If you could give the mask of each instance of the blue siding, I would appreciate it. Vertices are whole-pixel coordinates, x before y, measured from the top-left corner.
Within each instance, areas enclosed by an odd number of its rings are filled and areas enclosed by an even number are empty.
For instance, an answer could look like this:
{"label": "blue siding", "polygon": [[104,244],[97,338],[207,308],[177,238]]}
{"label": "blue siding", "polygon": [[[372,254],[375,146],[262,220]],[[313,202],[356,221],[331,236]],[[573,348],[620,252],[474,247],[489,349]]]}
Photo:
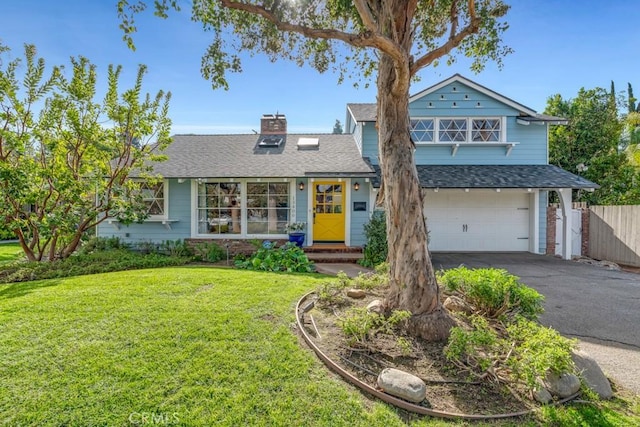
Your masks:
{"label": "blue siding", "polygon": [[[463,142],[453,157],[451,147],[446,145],[417,144],[415,154],[416,164],[546,164],[548,159],[547,144],[547,125],[523,125],[516,122],[518,111],[511,107],[460,83],[452,83],[432,93],[423,96],[410,103],[409,110],[412,118],[474,117],[505,117],[506,142],[518,143],[507,156],[505,146],[466,146]],[[372,123],[367,123],[363,130],[363,156],[370,158],[373,164],[378,164],[378,139],[375,127]],[[455,93],[452,87],[456,87]]]}
{"label": "blue siding", "polygon": [[362,140],[362,153],[363,157],[369,157],[372,164],[378,164],[378,136],[377,131],[375,127],[375,123],[367,122],[363,123]]}
{"label": "blue siding", "polygon": [[[369,197],[370,191],[370,183],[366,182],[362,179],[352,179],[353,183],[356,181],[360,183],[360,188],[358,191],[354,191],[351,185],[351,206],[348,207],[351,216],[350,231],[351,238],[350,243],[351,246],[363,246],[366,242],[364,231],[364,225],[369,222],[371,209]],[[354,202],[367,202],[367,207],[366,211],[354,211],[353,206]]]}
{"label": "blue siding", "polygon": [[[295,187],[295,206],[296,222],[308,222],[308,194],[311,189],[308,179],[304,178],[305,179],[297,179]],[[304,183],[305,187],[302,191],[298,189],[298,185],[300,182]],[[305,245],[309,243],[305,241]]]}
{"label": "blue siding", "polygon": [[97,235],[103,237],[118,237],[125,241],[130,243],[145,242],[161,242],[167,240],[173,240],[182,239],[190,237],[191,229],[191,215],[190,210],[191,186],[188,180],[180,184],[177,179],[171,179],[164,182],[168,189],[169,199],[168,203],[169,213],[168,219],[175,221],[171,223],[171,229],[169,230],[162,224],[158,222],[147,222],[140,224],[132,224],[128,226],[120,225],[118,230],[114,225],[104,222],[98,226]]}
{"label": "blue siding", "polygon": [[540,191],[539,194],[539,245],[538,252],[542,254],[546,254],[547,234],[547,217],[548,195],[548,191]]}
{"label": "blue siding", "polygon": [[[443,117],[462,116],[466,117],[475,116],[514,116],[518,114],[518,111],[486,95],[457,82],[443,87],[436,91],[421,97],[415,100],[409,104],[410,117]],[[454,93],[453,86],[457,89]]]}

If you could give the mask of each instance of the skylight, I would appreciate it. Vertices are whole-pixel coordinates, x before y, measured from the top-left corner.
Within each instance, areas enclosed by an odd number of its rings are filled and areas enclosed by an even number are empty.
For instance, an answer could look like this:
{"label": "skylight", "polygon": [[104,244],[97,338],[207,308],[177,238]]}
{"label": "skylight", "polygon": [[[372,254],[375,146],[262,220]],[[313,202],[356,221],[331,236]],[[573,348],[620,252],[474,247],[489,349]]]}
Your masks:
{"label": "skylight", "polygon": [[319,146],[319,139],[317,138],[299,138],[297,144],[298,148],[315,148]]}
{"label": "skylight", "polygon": [[282,143],[284,138],[282,136],[268,135],[260,138],[258,145],[260,147],[279,147]]}

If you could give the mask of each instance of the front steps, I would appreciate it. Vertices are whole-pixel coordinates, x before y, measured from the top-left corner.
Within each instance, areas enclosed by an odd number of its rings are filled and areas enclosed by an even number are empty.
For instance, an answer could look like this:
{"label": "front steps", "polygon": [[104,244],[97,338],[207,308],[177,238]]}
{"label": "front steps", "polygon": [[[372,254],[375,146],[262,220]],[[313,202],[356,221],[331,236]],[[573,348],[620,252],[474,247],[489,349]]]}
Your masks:
{"label": "front steps", "polygon": [[343,244],[318,244],[316,243],[311,246],[305,247],[303,249],[309,259],[315,263],[357,263],[363,256],[361,247],[348,247]]}

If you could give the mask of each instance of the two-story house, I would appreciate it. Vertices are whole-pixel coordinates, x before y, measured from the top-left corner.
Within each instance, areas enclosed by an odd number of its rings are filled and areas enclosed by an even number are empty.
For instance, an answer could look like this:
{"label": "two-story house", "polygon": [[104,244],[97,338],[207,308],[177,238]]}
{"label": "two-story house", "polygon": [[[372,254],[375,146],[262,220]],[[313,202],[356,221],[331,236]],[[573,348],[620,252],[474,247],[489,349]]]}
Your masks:
{"label": "two-story house", "polygon": [[[154,165],[154,171],[165,178],[160,184],[143,190],[150,215],[144,223],[125,226],[110,218],[98,227],[98,236],[119,236],[131,242],[185,239],[286,239],[286,223],[307,222],[307,245],[328,242],[341,242],[348,246],[362,246],[365,242],[363,227],[375,209],[375,201],[380,182],[375,104],[348,104],[344,134],[288,134],[285,115],[266,115],[261,117],[260,134],[228,135],[175,135],[167,151],[168,161]],[[565,212],[570,212],[572,189],[595,189],[598,185],[548,163],[548,126],[566,122],[561,118],[541,115],[521,104],[457,74],[410,97],[410,132],[416,147],[415,157],[424,197],[424,209],[432,251],[525,251],[542,254],[546,246],[546,209],[550,191],[556,191]],[[571,214],[564,218],[563,257],[571,258]]]}

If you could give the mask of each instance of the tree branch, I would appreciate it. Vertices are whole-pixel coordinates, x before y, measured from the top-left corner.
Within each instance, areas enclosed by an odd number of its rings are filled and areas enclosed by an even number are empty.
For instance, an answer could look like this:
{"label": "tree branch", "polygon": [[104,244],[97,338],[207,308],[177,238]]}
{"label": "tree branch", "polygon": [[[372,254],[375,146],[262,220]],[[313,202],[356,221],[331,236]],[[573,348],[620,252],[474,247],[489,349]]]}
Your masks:
{"label": "tree branch", "polygon": [[[229,0],[219,0],[222,6],[229,9],[238,10],[259,16],[275,25],[278,30],[295,33],[311,38],[322,39],[339,40],[356,47],[367,48],[376,48],[387,54],[399,62],[405,60],[401,47],[396,43],[388,38],[381,35],[376,31],[362,34],[355,34],[332,29],[320,28],[311,28],[307,26],[283,21],[271,11],[262,6]],[[361,16],[366,23],[367,18]],[[357,3],[362,0],[356,0]]]}
{"label": "tree branch", "polygon": [[375,18],[372,13],[370,8],[365,0],[354,0],[353,2],[363,23],[368,30],[373,33],[377,33],[378,29]]}
{"label": "tree branch", "polygon": [[446,42],[437,48],[427,53],[418,59],[411,65],[410,73],[412,77],[422,68],[430,64],[435,60],[447,54],[456,47],[467,37],[477,32],[480,22],[480,18],[477,17],[475,10],[475,4],[474,0],[468,0],[469,6],[469,16],[470,20],[469,24],[456,34],[454,34],[454,27],[457,28],[457,12],[454,16],[454,7],[452,6],[452,11],[451,19],[452,31]]}

